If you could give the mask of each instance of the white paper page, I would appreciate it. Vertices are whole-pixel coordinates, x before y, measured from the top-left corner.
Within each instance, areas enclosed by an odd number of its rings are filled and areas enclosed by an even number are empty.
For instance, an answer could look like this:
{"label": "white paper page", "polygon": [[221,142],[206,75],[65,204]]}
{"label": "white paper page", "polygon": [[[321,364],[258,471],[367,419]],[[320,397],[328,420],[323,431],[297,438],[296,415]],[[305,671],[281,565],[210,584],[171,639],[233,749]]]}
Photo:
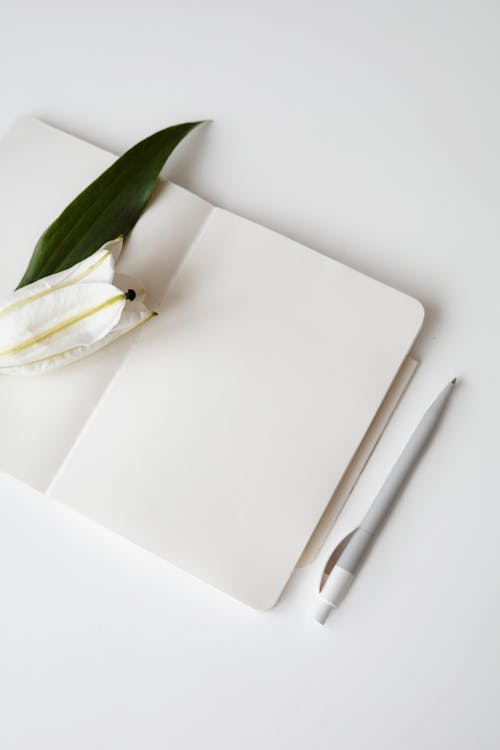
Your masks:
{"label": "white paper page", "polygon": [[[41,233],[73,198],[114,161],[115,156],[31,118],[26,118],[19,121],[0,143],[0,204],[2,208],[2,240],[0,286],[0,298],[8,296],[17,285],[25,270],[36,242]],[[45,490],[133,342],[135,332],[86,360],[38,378],[2,376],[0,382],[0,469],[21,479],[40,490]],[[152,202],[148,207],[130,236],[119,264],[119,271],[140,276],[148,291],[148,301],[152,306],[159,301],[165,286],[211,209],[205,201],[175,185],[161,183]]]}
{"label": "white paper page", "polygon": [[[50,490],[54,496],[97,521],[252,606],[265,609],[275,604],[305,545],[348,466],[420,328],[424,313],[419,302],[264,228],[216,208],[173,281],[159,315],[143,334],[74,447]],[[112,468],[102,446],[113,446]]]}

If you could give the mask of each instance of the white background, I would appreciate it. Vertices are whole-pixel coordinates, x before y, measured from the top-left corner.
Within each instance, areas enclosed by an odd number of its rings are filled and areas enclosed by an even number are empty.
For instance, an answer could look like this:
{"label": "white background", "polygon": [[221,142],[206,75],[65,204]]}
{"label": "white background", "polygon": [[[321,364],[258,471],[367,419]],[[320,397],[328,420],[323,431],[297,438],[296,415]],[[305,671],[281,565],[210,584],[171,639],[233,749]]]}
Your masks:
{"label": "white background", "polygon": [[214,122],[188,139],[166,169],[169,177],[213,201],[283,232],[421,299],[428,315],[416,352],[423,362],[381,444],[330,537],[330,547],[359,520],[424,407],[450,377],[462,378],[441,428],[347,600],[323,629],[308,617],[320,563],[296,573],[275,611],[256,613],[4,477],[0,484],[0,743],[2,750],[296,749],[333,746],[344,750],[491,749],[499,747],[500,648],[499,329],[500,6],[496,1],[248,2],[173,0],[70,3],[32,0],[3,6],[0,26],[1,132],[20,114],[32,114],[119,152],[155,129],[189,118],[212,118]]}

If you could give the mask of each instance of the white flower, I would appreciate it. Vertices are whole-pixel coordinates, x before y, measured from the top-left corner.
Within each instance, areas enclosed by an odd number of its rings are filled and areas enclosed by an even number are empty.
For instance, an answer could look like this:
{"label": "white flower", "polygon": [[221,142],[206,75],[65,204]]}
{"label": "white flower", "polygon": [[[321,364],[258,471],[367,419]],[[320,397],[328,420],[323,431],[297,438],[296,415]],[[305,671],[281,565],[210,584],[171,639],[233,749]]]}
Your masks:
{"label": "white flower", "polygon": [[0,307],[0,374],[26,374],[41,373],[87,356],[154,316],[141,301],[143,293],[127,289],[126,277],[115,277],[118,287],[113,284],[114,264],[123,244],[121,238],[104,245],[91,256],[69,269],[49,276],[16,290]]}

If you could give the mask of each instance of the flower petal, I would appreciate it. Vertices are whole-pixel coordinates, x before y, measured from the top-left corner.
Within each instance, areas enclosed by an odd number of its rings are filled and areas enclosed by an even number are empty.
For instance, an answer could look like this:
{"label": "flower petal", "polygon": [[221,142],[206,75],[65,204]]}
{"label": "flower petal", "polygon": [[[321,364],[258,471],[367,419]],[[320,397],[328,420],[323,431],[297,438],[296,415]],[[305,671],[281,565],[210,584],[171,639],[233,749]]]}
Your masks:
{"label": "flower petal", "polygon": [[73,285],[55,290],[52,294],[36,298],[27,304],[0,316],[0,367],[16,365],[56,354],[69,348],[80,346],[89,346],[104,337],[116,324],[119,320],[126,301],[122,292],[111,284],[101,283],[90,283]]}
{"label": "flower petal", "polygon": [[66,274],[65,284],[102,282],[109,283],[113,283],[114,268],[116,260],[120,253],[124,240],[120,237],[106,243],[98,250],[93,254],[84,260],[63,272],[60,274]]}
{"label": "flower petal", "polygon": [[93,344],[86,346],[73,347],[54,355],[27,362],[22,365],[16,365],[8,367],[0,367],[0,374],[19,375],[37,375],[70,364],[88,356],[97,351],[126,333],[130,332],[155,316],[156,314],[145,309],[138,311],[123,311],[119,323],[104,337]]}
{"label": "flower petal", "polygon": [[145,323],[158,315],[158,313],[147,309],[143,304],[140,309],[128,309],[129,305],[127,304],[117,324],[104,338],[86,349],[90,349],[89,354],[111,343],[126,334],[131,332]]}
{"label": "flower petal", "polygon": [[118,243],[121,249],[122,242],[121,238],[106,244],[88,258],[69,269],[50,275],[17,290],[6,300],[0,304],[0,317],[40,298],[49,295],[58,290],[77,283],[112,282],[114,273],[113,247]]}
{"label": "flower petal", "polygon": [[[0,307],[0,374],[35,373],[58,367],[87,356],[154,316],[141,302],[145,292],[136,281],[126,276],[113,285],[114,264],[120,253],[124,239],[120,237],[104,245],[88,258],[69,269],[49,276],[15,291]],[[133,302],[127,301],[124,292],[133,288],[137,295]],[[124,284],[123,291],[118,287]]]}
{"label": "flower petal", "polygon": [[101,249],[107,249],[112,255],[115,266],[121,254],[123,246],[123,235],[122,235],[104,244]]}

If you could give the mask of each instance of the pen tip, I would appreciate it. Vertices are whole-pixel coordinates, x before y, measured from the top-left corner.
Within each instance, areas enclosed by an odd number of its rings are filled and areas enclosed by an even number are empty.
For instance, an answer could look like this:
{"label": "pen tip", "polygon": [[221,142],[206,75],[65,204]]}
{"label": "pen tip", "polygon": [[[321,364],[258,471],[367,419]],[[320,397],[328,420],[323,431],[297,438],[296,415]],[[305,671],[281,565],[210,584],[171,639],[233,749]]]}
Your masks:
{"label": "pen tip", "polygon": [[451,384],[454,385],[456,384],[457,380],[456,376],[455,378],[452,379]]}

